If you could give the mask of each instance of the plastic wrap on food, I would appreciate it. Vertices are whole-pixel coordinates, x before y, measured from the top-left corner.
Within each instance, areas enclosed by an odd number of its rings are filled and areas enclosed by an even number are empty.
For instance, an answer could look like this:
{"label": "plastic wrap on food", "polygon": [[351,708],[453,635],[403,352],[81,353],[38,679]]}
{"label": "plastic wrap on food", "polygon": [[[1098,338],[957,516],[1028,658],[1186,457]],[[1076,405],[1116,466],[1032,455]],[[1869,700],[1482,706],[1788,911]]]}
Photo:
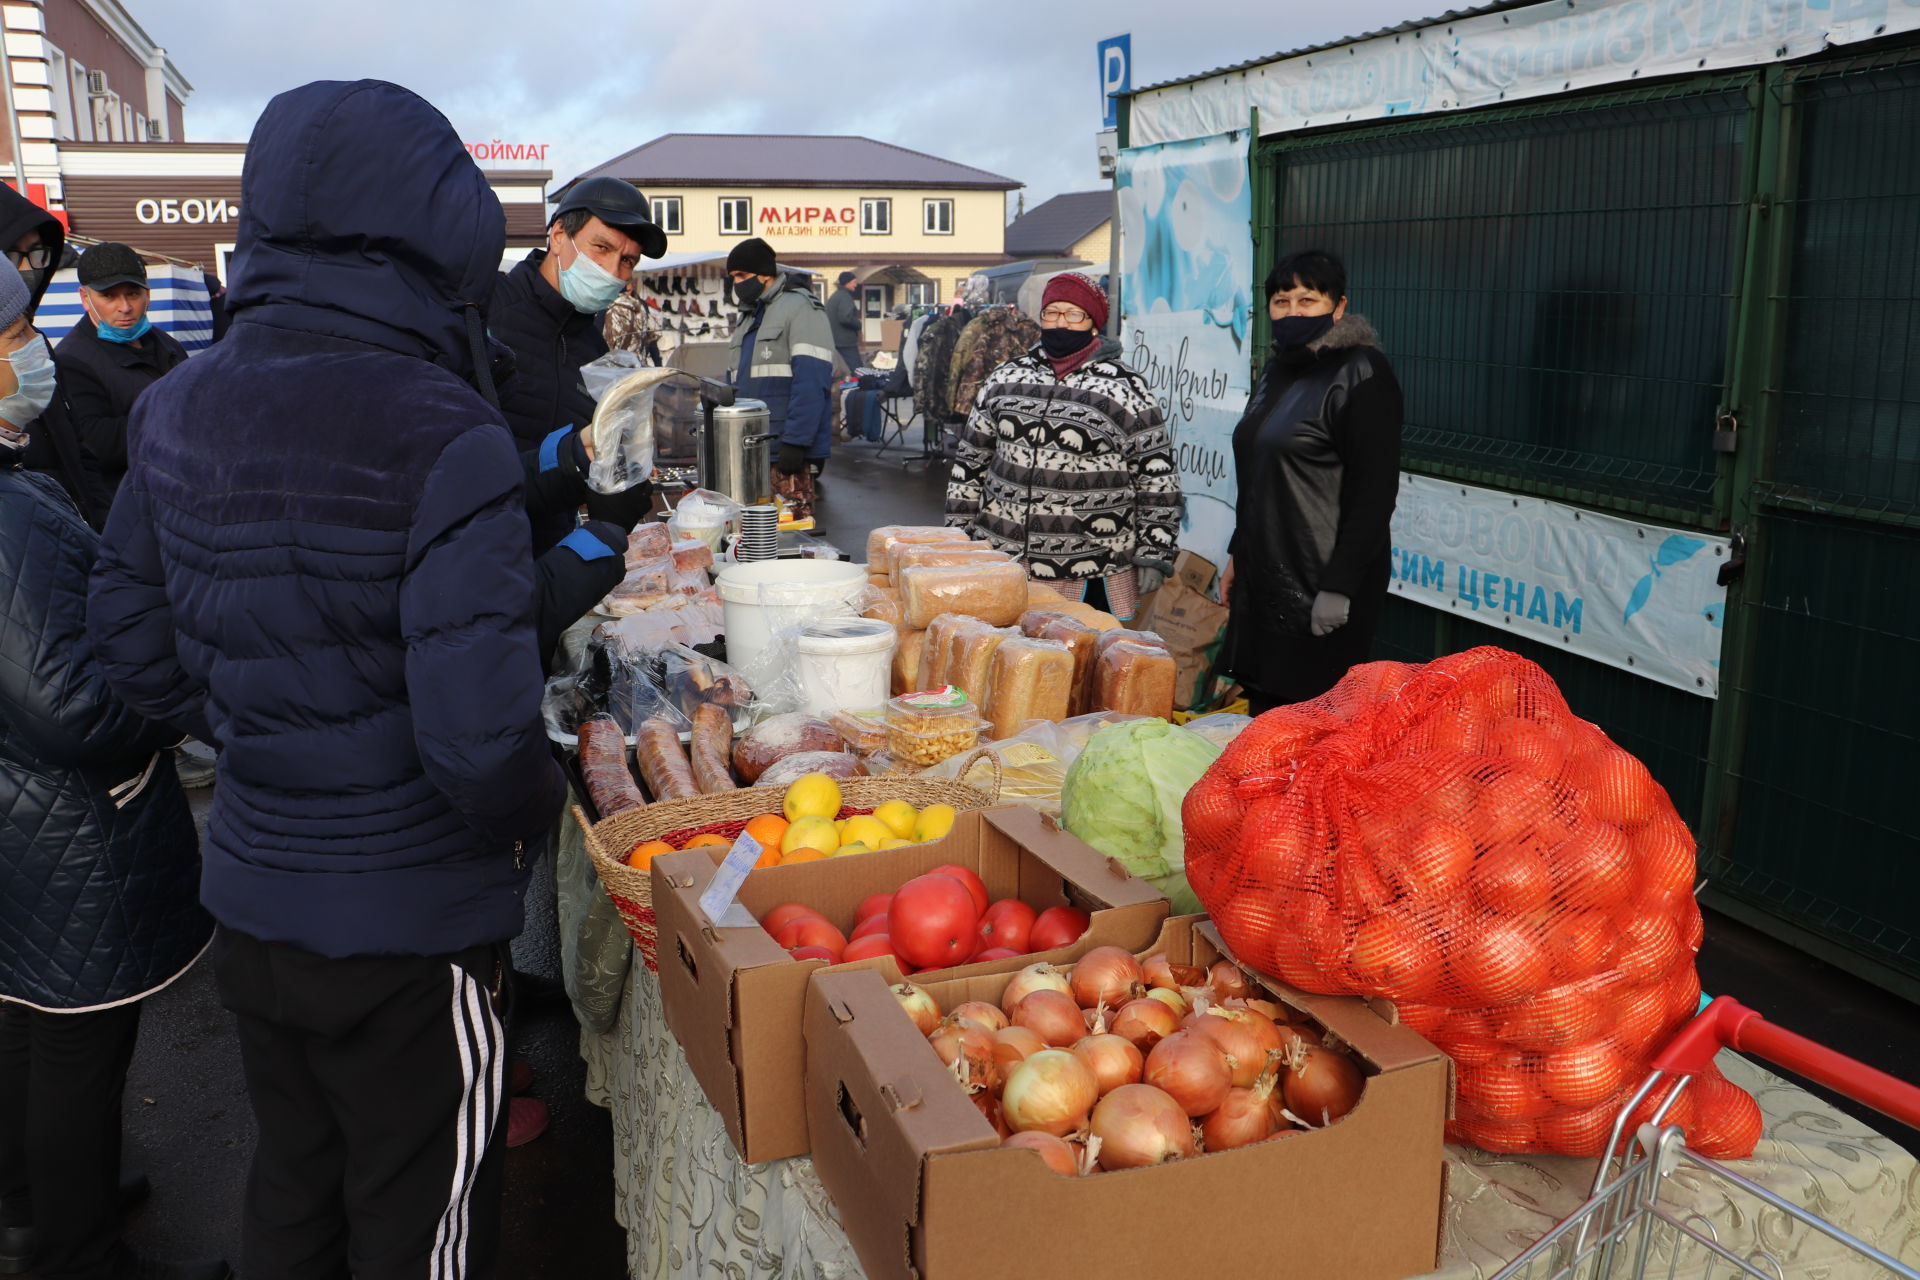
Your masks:
{"label": "plastic wrap on food", "polygon": [[737,785],[731,773],[730,757],[733,726],[730,712],[720,704],[708,702],[695,707],[688,754],[695,784],[702,794],[711,794],[735,789]]}
{"label": "plastic wrap on food", "polygon": [[1202,736],[1224,749],[1252,722],[1252,717],[1244,714],[1225,712],[1216,712],[1190,720],[1184,727]]}
{"label": "plastic wrap on food", "polygon": [[611,385],[596,391],[597,375],[625,357],[632,357],[630,352],[613,352],[582,368],[582,377],[598,401],[587,431],[593,446],[588,472],[589,488],[604,494],[620,493],[650,480],[654,460],[653,405],[657,385],[676,374],[674,369],[653,367],[619,368]]}
{"label": "plastic wrap on food", "polygon": [[682,645],[673,645],[660,650],[660,684],[678,709],[692,723],[697,707],[711,703],[726,710],[730,724],[737,713],[747,709],[753,701],[753,692],[745,677],[731,665]]}
{"label": "plastic wrap on food", "polygon": [[630,570],[648,562],[672,558],[673,550],[673,538],[666,524],[656,521],[637,524],[629,533],[625,559]]}
{"label": "plastic wrap on food", "polygon": [[656,801],[683,799],[700,794],[686,751],[681,743],[679,726],[664,718],[649,718],[637,726],[635,754],[641,773]]}
{"label": "plastic wrap on food", "polygon": [[682,570],[676,567],[670,575],[670,587],[674,594],[691,597],[700,595],[711,587],[711,581],[706,570],[700,569]]}
{"label": "plastic wrap on food", "polygon": [[928,544],[902,544],[894,547],[894,556],[889,572],[896,575],[908,568],[920,566],[950,566],[1012,561],[1005,553],[993,550],[985,542],[952,542]]}
{"label": "plastic wrap on food", "polygon": [[921,677],[928,634],[926,630],[912,629],[896,623],[898,642],[894,651],[891,692],[896,695],[909,692],[924,686]]}
{"label": "plastic wrap on food", "polygon": [[912,542],[917,543],[972,540],[964,530],[939,526],[886,525],[874,528],[867,534],[866,561],[872,572],[887,572],[890,561],[890,546],[896,542]]}
{"label": "plastic wrap on food", "polygon": [[888,621],[898,626],[904,622],[904,606],[899,592],[890,588],[870,587],[864,600],[865,606],[862,616]]}
{"label": "plastic wrap on food", "polygon": [[896,575],[909,624],[924,627],[942,613],[961,613],[979,618],[999,627],[1015,623],[1026,608],[1026,574],[1019,564],[1008,561],[965,566],[924,566],[907,569]]}
{"label": "plastic wrap on food", "polygon": [[739,735],[733,746],[733,769],[741,781],[750,785],[756,782],[767,769],[786,757],[807,752],[838,752],[842,746],[840,735],[828,722],[817,717],[798,713],[787,713],[770,717]]}
{"label": "plastic wrap on food", "polygon": [[947,685],[891,698],[887,705],[888,752],[901,761],[924,768],[977,746],[984,722],[977,708],[963,692]]}
{"label": "plastic wrap on food", "polygon": [[683,571],[710,570],[714,563],[713,549],[703,540],[692,538],[682,538],[671,543],[670,553],[674,569]]}
{"label": "plastic wrap on food", "polygon": [[1081,601],[1067,600],[1056,604],[1050,604],[1046,606],[1064,613],[1101,632],[1120,627],[1120,620],[1112,614],[1095,608]]}
{"label": "plastic wrap on food", "polygon": [[985,708],[995,740],[1013,735],[1031,720],[1059,721],[1068,717],[1074,694],[1075,663],[1072,649],[1063,641],[1030,638],[1013,634],[993,649]]}
{"label": "plastic wrap on food", "polygon": [[[1068,769],[1098,729],[1137,717],[1105,712],[1074,717],[1058,722],[1032,720],[1021,731],[1006,738],[981,744],[978,750],[957,755],[925,769],[922,775],[968,782],[994,795],[997,782],[997,803],[1021,803],[1058,817],[1061,810],[1062,790]],[[881,770],[870,759],[868,767],[877,773]]]}
{"label": "plastic wrap on food", "polygon": [[839,733],[848,750],[857,755],[866,756],[885,748],[887,741],[885,707],[845,709],[833,711],[827,718]]}
{"label": "plastic wrap on food", "polygon": [[1043,583],[1029,579],[1028,585],[1028,604],[1030,608],[1044,609],[1057,608],[1065,599],[1059,592]]}
{"label": "plastic wrap on food", "polygon": [[753,785],[764,787],[784,787],[808,774],[821,772],[838,779],[866,776],[868,771],[861,758],[852,753],[844,751],[812,751],[785,757],[767,769]]}
{"label": "plastic wrap on food", "polygon": [[1061,642],[1067,645],[1072,654],[1074,663],[1074,684],[1069,715],[1083,714],[1093,708],[1098,639],[1101,633],[1069,615],[1054,613],[1039,619],[1035,631],[1026,631],[1025,620],[1035,614],[1023,615],[1023,632],[1031,637]]}
{"label": "plastic wrap on food", "polygon": [[995,654],[1005,641],[1021,638],[1019,631],[1013,627],[999,628],[983,625],[957,632],[950,648],[944,682],[965,692],[975,705],[983,710],[988,706]]}
{"label": "plastic wrap on food", "polygon": [[1104,654],[1108,648],[1117,643],[1132,643],[1165,650],[1167,646],[1165,640],[1155,632],[1122,628],[1112,628],[1101,632],[1096,640],[1096,654]]}
{"label": "plastic wrap on food", "polygon": [[1122,641],[1107,646],[1099,655],[1095,679],[1095,700],[1098,708],[1145,716],[1171,718],[1177,680],[1176,662],[1168,650],[1130,641]]}
{"label": "plastic wrap on food", "polygon": [[578,758],[582,778],[595,812],[603,819],[628,810],[644,807],[645,801],[627,763],[628,746],[624,732],[611,716],[602,714],[581,722],[578,727]]}
{"label": "plastic wrap on food", "polygon": [[991,624],[970,615],[956,613],[937,616],[926,630],[926,643],[922,657],[917,690],[955,683],[948,675],[955,662],[959,646],[968,635],[993,629]]}

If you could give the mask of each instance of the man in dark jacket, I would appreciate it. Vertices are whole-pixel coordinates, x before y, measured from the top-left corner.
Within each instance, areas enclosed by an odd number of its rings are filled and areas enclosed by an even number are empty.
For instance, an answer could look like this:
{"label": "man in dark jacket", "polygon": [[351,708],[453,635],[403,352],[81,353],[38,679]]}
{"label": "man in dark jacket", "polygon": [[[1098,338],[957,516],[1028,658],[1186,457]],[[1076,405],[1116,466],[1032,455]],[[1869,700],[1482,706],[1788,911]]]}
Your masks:
{"label": "man in dark jacket", "polygon": [[826,304],[826,313],[832,331],[834,348],[846,374],[851,374],[861,366],[859,348],[862,323],[859,298],[855,284],[856,273],[850,270],[839,273],[835,291]]}
{"label": "man in dark jacket", "polygon": [[[578,449],[567,433],[585,430],[593,417],[595,402],[580,377],[580,368],[608,353],[598,319],[619,294],[641,256],[660,257],[667,251],[664,232],[651,221],[648,199],[629,183],[605,176],[576,183],[557,208],[548,227],[548,248],[537,250],[501,276],[489,309],[489,332],[514,353],[514,373],[501,389],[501,409],[522,451]],[[649,483],[616,495],[592,494],[582,481],[568,504],[540,501],[532,509],[535,554],[553,545],[573,527],[575,510],[584,502],[591,517],[630,529],[651,511],[653,492]]]}
{"label": "man in dark jacket", "polygon": [[201,896],[219,924],[213,953],[222,1000],[235,1014],[259,1135],[243,1213],[243,1275],[492,1276],[502,1164],[505,943],[521,928],[529,851],[559,815],[565,781],[544,740],[521,466],[504,420],[468,381],[488,379],[482,314],[504,249],[504,215],[488,184],[441,113],[397,85],[317,82],[275,97],[256,124],[245,165],[227,337],[142,396],[130,425],[129,469],[101,546],[88,625],[110,682],[134,708],[221,748]]}
{"label": "man in dark jacket", "polygon": [[54,352],[67,419],[105,482],[110,502],[126,470],[128,417],[138,396],[168,371],[187,360],[185,349],[171,335],[153,327],[147,313],[150,294],[145,263],[129,245],[107,242],[88,249],[79,260],[78,276],[85,317],[57,345]]}

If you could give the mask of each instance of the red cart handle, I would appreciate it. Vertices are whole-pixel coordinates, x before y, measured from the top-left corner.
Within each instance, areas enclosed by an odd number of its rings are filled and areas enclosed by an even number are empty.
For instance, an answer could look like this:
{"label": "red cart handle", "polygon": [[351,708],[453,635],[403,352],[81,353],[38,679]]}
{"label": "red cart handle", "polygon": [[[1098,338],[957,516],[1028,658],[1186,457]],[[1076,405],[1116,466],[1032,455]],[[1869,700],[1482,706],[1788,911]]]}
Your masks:
{"label": "red cart handle", "polygon": [[1657,1071],[1694,1076],[1706,1068],[1721,1048],[1728,1047],[1755,1055],[1828,1087],[1912,1127],[1920,1128],[1920,1089],[1772,1023],[1731,997],[1717,997],[1683,1028],[1652,1064]]}

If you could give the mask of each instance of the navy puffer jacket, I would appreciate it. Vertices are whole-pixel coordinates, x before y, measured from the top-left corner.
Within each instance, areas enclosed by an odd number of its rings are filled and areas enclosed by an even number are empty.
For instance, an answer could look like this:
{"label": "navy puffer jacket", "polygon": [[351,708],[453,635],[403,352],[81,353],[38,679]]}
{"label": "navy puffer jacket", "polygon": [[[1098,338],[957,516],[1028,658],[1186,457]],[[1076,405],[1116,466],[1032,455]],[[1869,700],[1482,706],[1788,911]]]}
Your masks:
{"label": "navy puffer jacket", "polygon": [[97,538],[52,476],[0,469],[0,576],[10,585],[0,600],[0,881],[0,998],[59,1012],[97,1008],[139,997],[163,986],[190,965],[211,936],[212,922],[198,904],[199,860],[194,824],[165,745],[180,736],[138,716],[110,691],[86,636],[85,589]]}
{"label": "navy puffer jacket", "polygon": [[90,599],[90,628],[110,680],[134,707],[216,744],[222,753],[205,854],[204,903],[225,926],[328,956],[446,953],[511,937],[521,928],[526,849],[556,818],[565,786],[542,733],[530,549],[517,452],[501,416],[465,382],[505,240],[500,205],[444,118],[421,98],[390,83],[314,83],[274,98],[256,127],[246,161],[228,337],[144,394],[133,414],[128,474],[109,521]]}

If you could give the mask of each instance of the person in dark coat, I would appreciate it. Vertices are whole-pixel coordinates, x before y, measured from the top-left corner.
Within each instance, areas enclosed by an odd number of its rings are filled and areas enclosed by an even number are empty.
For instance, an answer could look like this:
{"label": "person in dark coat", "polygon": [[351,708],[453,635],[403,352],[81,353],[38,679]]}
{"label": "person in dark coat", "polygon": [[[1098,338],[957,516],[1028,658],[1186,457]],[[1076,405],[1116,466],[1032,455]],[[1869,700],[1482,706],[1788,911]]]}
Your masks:
{"label": "person in dark coat", "polygon": [[503,1144],[506,943],[521,929],[530,861],[561,810],[566,782],[544,736],[523,473],[507,423],[473,384],[492,385],[482,317],[505,245],[504,214],[487,181],[441,113],[403,87],[366,80],[313,83],[274,97],[255,126],[244,170],[227,337],[143,395],[130,422],[129,470],[109,521],[90,593],[89,630],[109,682],[137,710],[220,748],[201,895],[219,925],[212,950],[221,1001],[234,1013],[259,1135],[243,1213],[244,1275],[493,1276]]}
{"label": "person in dark coat", "polygon": [[848,375],[853,374],[861,365],[859,349],[862,324],[860,301],[855,284],[856,273],[850,270],[839,273],[835,290],[824,306],[832,333],[835,352]]}
{"label": "person in dark coat", "polygon": [[[643,193],[622,180],[603,176],[574,184],[556,210],[548,226],[548,244],[500,276],[489,310],[489,332],[513,352],[515,372],[500,388],[501,409],[522,451],[575,449],[566,437],[589,427],[596,403],[582,381],[579,369],[608,353],[599,319],[620,293],[642,255],[658,259],[667,251],[665,233],[651,221],[649,203]],[[557,490],[530,509],[536,555],[555,544],[574,527],[574,514],[584,502],[591,518],[630,529],[652,511],[653,486],[644,483],[616,496],[590,492],[582,478],[577,487]]]}
{"label": "person in dark coat", "polygon": [[1221,590],[1231,609],[1221,665],[1245,686],[1254,712],[1313,698],[1330,689],[1352,666],[1367,661],[1388,590],[1390,562],[1390,522],[1397,494],[1403,405],[1401,390],[1371,325],[1348,310],[1345,267],[1329,253],[1308,250],[1280,260],[1265,282],[1274,334],[1271,352],[1233,437],[1238,489],[1236,524]]}
{"label": "person in dark coat", "polygon": [[213,924],[198,903],[199,854],[193,820],[166,748],[181,734],[137,714],[111,691],[86,635],[85,588],[98,539],[54,478],[20,466],[29,441],[17,425],[37,418],[53,383],[30,373],[40,341],[27,322],[30,294],[19,272],[0,271],[0,515],[0,573],[8,584],[0,610],[0,816],[9,835],[0,850],[6,886],[0,897],[0,1273],[34,1270],[45,1280],[117,1280],[130,1276],[218,1278],[230,1274],[223,1262],[171,1266],[135,1256],[119,1238],[122,1096],[145,997],[169,985],[192,965],[210,940]]}
{"label": "person in dark coat", "polygon": [[103,479],[110,502],[126,470],[128,417],[139,394],[188,357],[182,345],[170,335],[154,327],[147,315],[150,293],[145,263],[130,246],[109,242],[93,246],[81,256],[78,271],[81,299],[87,317],[58,342],[54,352],[66,417]]}

